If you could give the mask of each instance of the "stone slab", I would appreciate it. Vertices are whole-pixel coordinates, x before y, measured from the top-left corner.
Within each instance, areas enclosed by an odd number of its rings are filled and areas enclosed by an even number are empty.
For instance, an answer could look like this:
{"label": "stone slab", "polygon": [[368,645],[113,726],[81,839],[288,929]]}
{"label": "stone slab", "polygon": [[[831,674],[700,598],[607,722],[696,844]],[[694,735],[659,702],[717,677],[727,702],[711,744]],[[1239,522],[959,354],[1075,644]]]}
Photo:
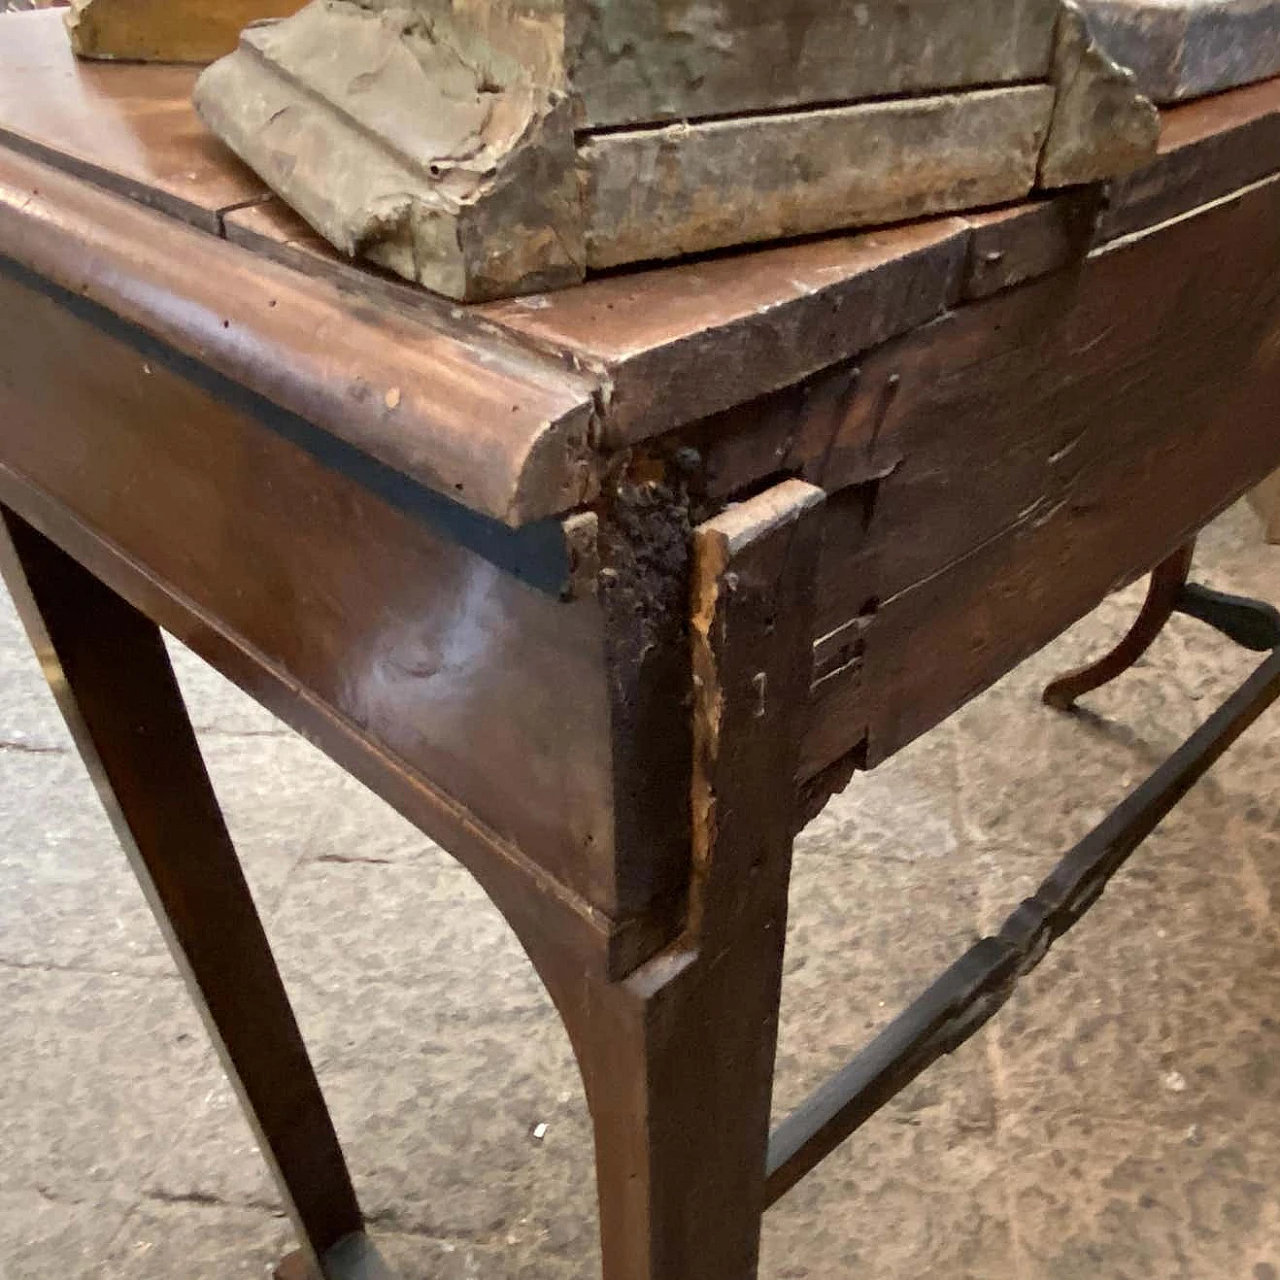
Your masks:
{"label": "stone slab", "polygon": [[598,135],[580,142],[579,157],[584,183],[588,267],[601,268],[649,258],[669,258],[738,243],[788,238],[844,226],[887,223],[956,208],[995,204],[1024,197],[1034,184],[1039,154],[1053,113],[1054,92],[1047,84],[943,95]]}
{"label": "stone slab", "polygon": [[[962,6],[931,0],[824,5],[796,0],[770,6],[739,0],[713,8],[544,1],[392,5],[383,0],[314,0],[291,19],[247,29],[236,52],[207,70],[196,86],[195,106],[214,132],[334,246],[454,298],[478,301],[576,284],[591,270],[1015,200],[1033,188],[1100,181],[1137,166],[1154,154],[1159,126],[1153,109],[1087,37],[1074,6],[1048,0],[988,0]],[[532,33],[524,52],[512,38],[519,21]],[[800,83],[810,59],[826,77]]]}
{"label": "stone slab", "polygon": [[566,66],[570,91],[580,102],[584,128],[704,118],[747,112],[1045,79],[1051,64],[1058,0],[867,0],[722,0],[714,4],[636,3],[632,0],[567,0]]}
{"label": "stone slab", "polygon": [[1081,0],[1095,34],[1111,56],[1134,71],[1139,89],[1158,103],[1170,103],[1199,97],[1280,74],[1280,0]]}

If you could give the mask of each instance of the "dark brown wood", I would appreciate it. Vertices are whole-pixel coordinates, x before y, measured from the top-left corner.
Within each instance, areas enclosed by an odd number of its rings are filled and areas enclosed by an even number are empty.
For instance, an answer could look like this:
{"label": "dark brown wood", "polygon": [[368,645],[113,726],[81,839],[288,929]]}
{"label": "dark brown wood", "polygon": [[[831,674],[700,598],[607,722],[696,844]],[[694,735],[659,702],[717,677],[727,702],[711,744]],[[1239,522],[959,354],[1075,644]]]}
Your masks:
{"label": "dark brown wood", "polygon": [[1105,185],[1071,189],[1051,199],[1038,199],[983,213],[964,215],[971,229],[967,267],[961,289],[964,300],[981,298],[1056,270],[1081,259],[1095,241],[1099,218],[1108,198]]}
{"label": "dark brown wood", "polygon": [[[623,879],[614,855],[610,713],[600,610],[595,596],[565,602],[526,585],[450,539],[420,510],[413,487],[377,492],[363,473],[343,471],[342,460],[263,420],[251,406],[219,399],[159,350],[142,350],[58,297],[0,274],[0,411],[5,421],[2,489],[10,503],[35,520],[24,478],[176,597],[346,723],[365,741],[469,810],[532,879],[557,882],[582,911],[626,920],[682,889],[683,872],[650,858]],[[54,367],[75,368],[75,377],[51,379]],[[492,787],[494,769],[508,785]]]}
{"label": "dark brown wood", "polygon": [[1066,673],[1050,683],[1043,692],[1042,699],[1048,705],[1062,711],[1070,710],[1079,698],[1109,683],[1131,668],[1151,646],[1175,611],[1181,589],[1186,584],[1196,544],[1192,541],[1182,546],[1153,570],[1144,603],[1130,630],[1112,650],[1096,661]]}
{"label": "dark brown wood", "polygon": [[[943,218],[871,233],[831,237],[744,254],[715,256],[653,271],[597,278],[575,289],[467,308],[467,314],[486,320],[538,348],[603,376],[602,441],[614,447],[638,441],[798,380],[845,354],[867,349],[940,313],[955,299],[967,244],[966,223],[959,218]],[[265,255],[305,268],[321,261],[349,277],[356,269],[340,264],[294,215],[276,205],[239,211],[226,219],[227,237]]]}
{"label": "dark brown wood", "polygon": [[701,526],[694,534],[693,657],[695,671],[693,877],[688,927],[679,941],[618,985],[584,982],[570,958],[543,942],[526,943],[556,999],[577,1052],[595,1125],[605,1280],[739,1280],[754,1276],[764,1195],[764,1173],[791,850],[791,806],[777,798],[776,781],[793,773],[805,675],[821,492],[799,482],[788,482]]}
{"label": "dark brown wood", "polygon": [[817,634],[826,634],[878,601],[859,678],[865,694],[833,681],[819,691],[804,754],[804,772],[817,771],[868,735],[873,764],[933,724],[1095,605],[1114,586],[1151,568],[1280,459],[1280,184],[1272,182],[1191,218],[1096,255],[1077,273],[1062,273],[967,308],[863,362],[857,394],[835,447],[813,458],[829,485],[881,476],[866,535],[829,533],[820,573]]}
{"label": "dark brown wood", "polygon": [[317,1258],[362,1227],[362,1220],[335,1131],[212,789],[157,627],[12,512],[0,507],[0,567],[70,728],[177,963],[187,980],[301,1239]]}
{"label": "dark brown wood", "polygon": [[198,69],[193,67],[85,62],[73,56],[60,10],[5,14],[0,41],[0,142],[215,233],[223,212],[270,196],[261,180],[231,155],[198,121],[189,103]]}
{"label": "dark brown wood", "polygon": [[667,913],[615,922],[569,891],[517,847],[505,842],[460,804],[378,742],[366,730],[329,705],[192,600],[181,595],[19,475],[0,464],[0,499],[59,545],[100,579],[316,745],[466,866],[523,939],[552,938],[573,956],[579,974],[617,978],[632,971],[672,936]]}
{"label": "dark brown wood", "polygon": [[1280,77],[1162,112],[1162,133],[1156,162],[1112,184],[1108,209],[1098,225],[1100,242],[1134,232],[1225,195],[1275,172],[1277,152],[1280,148]]}
{"label": "dark brown wood", "polygon": [[[1170,116],[1162,174],[1121,194],[1106,251],[1082,256],[1093,190],[1037,204],[601,279],[559,296],[461,311],[323,255],[271,203],[218,213],[216,237],[157,211],[174,193],[146,176],[163,148],[140,108],[116,111],[136,159],[80,156],[79,136],[0,91],[0,131],[33,119],[24,154],[0,153],[0,500],[119,598],[167,628],[303,732],[464,862],[511,923],[557,1003],[579,1056],[596,1127],[607,1280],[749,1280],[755,1268],[791,834],[832,790],[931,726],[1126,580],[1163,559],[1280,455],[1280,182],[1221,198],[1280,167],[1271,88]],[[102,68],[102,101],[151,93],[139,68]],[[46,64],[28,78],[29,97],[54,96],[58,79]]]}
{"label": "dark brown wood", "polygon": [[145,334],[470,510],[516,526],[567,510],[590,497],[599,479],[589,446],[594,412],[593,382],[496,336],[484,341],[467,332],[454,332],[435,310],[375,307],[329,282],[278,266],[20,155],[0,150],[0,243],[5,255],[46,280],[99,305]]}
{"label": "dark brown wood", "polygon": [[[603,380],[599,438],[621,446],[796,382],[835,360],[851,357],[934,316],[963,296],[980,296],[1075,260],[1086,195],[1070,192],[994,214],[940,219],[893,229],[733,255],[591,282],[583,289],[469,309],[440,307],[420,291],[401,289],[400,298],[414,298],[443,325],[474,339],[476,319],[557,359],[597,371]],[[187,68],[68,66],[69,55],[52,14],[27,14],[21,24],[8,20],[9,65],[21,72],[22,92],[0,97],[0,131],[63,166],[153,203],[165,199],[165,155],[176,137],[200,138],[211,170],[243,174],[233,157],[204,136],[189,106],[186,81],[169,85],[164,75],[191,76]],[[1280,82],[1268,82],[1166,112],[1160,160],[1119,187],[1104,235],[1133,230],[1227,192],[1270,171]],[[335,275],[385,306],[389,285],[367,270],[345,266],[279,203],[254,201],[239,210],[218,203],[227,236],[308,272]],[[110,146],[87,134],[95,169],[77,168],[78,138],[98,118],[118,121],[117,140]],[[69,73],[89,107],[75,109],[73,124],[37,102],[58,101]],[[148,165],[162,175],[153,185],[143,176]],[[173,173],[200,173],[173,161]]]}

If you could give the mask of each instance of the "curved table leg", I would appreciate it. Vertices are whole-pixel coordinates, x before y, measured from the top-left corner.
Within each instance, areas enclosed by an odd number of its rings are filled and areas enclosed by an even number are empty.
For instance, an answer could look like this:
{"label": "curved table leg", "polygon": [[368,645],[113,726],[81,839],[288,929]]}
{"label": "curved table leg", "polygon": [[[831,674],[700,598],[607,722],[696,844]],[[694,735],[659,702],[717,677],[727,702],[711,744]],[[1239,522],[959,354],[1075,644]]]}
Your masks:
{"label": "curved table leg", "polygon": [[209,779],[157,626],[24,521],[0,506],[0,568],[93,780],[267,1158],[311,1265],[326,1280],[371,1275],[361,1215],[333,1125]]}
{"label": "curved table leg", "polygon": [[1179,605],[1191,566],[1195,543],[1194,538],[1156,567],[1151,576],[1148,593],[1141,610],[1131,629],[1111,651],[1095,662],[1062,675],[1045,688],[1042,698],[1047,705],[1063,711],[1070,710],[1078,699],[1112,681],[1133,666],[1152,644]]}

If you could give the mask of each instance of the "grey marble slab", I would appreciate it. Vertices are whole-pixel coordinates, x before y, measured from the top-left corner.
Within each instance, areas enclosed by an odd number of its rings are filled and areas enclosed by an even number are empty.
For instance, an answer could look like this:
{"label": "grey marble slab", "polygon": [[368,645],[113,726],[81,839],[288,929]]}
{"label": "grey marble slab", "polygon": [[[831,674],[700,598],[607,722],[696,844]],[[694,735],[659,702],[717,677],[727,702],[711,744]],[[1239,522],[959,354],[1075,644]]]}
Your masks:
{"label": "grey marble slab", "polygon": [[1280,74],[1280,0],[1081,0],[1097,38],[1114,59],[1134,71],[1140,90],[1158,103],[1171,103],[1199,97]]}

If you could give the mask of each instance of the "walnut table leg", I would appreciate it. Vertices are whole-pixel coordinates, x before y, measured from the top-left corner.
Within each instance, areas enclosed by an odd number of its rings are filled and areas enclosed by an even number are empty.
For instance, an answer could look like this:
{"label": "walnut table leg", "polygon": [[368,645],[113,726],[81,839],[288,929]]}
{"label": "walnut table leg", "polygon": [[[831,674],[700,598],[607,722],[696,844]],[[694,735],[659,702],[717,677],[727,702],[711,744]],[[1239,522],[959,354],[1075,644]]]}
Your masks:
{"label": "walnut table leg", "polygon": [[238,1093],[309,1256],[319,1260],[338,1250],[335,1262],[320,1261],[321,1274],[333,1280],[353,1274],[343,1265],[353,1238],[363,1241],[361,1216],[331,1120],[213,791],[157,626],[13,513],[0,507],[0,566],[49,680],[114,825]]}
{"label": "walnut table leg", "polygon": [[754,1280],[760,1229],[765,1203],[765,1170],[795,806],[799,710],[804,708],[810,676],[813,567],[818,541],[821,492],[791,480],[715,518],[695,531],[693,611],[694,743],[692,849],[694,870],[686,932],[675,944],[618,984],[585,977],[580,968],[525,940],[559,1007],[579,1060],[595,1125],[605,1280]]}
{"label": "walnut table leg", "polygon": [[1194,539],[1181,547],[1152,571],[1147,597],[1138,617],[1129,631],[1114,649],[1095,662],[1060,676],[1046,687],[1042,696],[1046,704],[1059,710],[1070,710],[1079,698],[1113,681],[1135,664],[1153,643],[1176,609],[1190,570],[1195,544]]}

